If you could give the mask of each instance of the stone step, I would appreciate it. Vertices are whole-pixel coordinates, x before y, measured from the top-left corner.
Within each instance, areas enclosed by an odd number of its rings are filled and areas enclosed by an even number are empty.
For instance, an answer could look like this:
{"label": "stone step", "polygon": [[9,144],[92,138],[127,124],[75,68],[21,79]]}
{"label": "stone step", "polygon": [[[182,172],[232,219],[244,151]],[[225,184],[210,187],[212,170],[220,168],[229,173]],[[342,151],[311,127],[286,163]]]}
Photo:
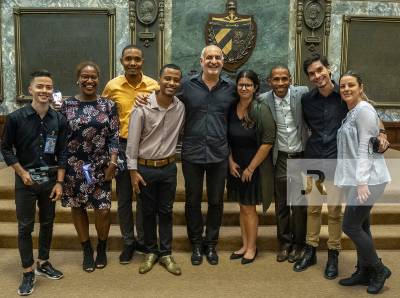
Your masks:
{"label": "stone step", "polygon": [[[371,216],[372,224],[389,225],[393,225],[398,224],[400,230],[400,205],[382,205],[378,204],[373,207]],[[222,225],[225,226],[239,226],[239,207],[237,203],[231,202],[225,202]],[[15,204],[14,200],[0,200],[0,222],[11,222],[16,221]],[[257,206],[257,210],[259,217],[259,221],[260,225],[275,225],[276,221],[274,208],[275,208],[273,203],[266,214],[262,214],[262,206]],[[173,213],[174,225],[186,225],[184,202],[174,202]],[[63,208],[60,203],[57,203],[56,208],[56,214],[55,223],[72,223],[70,208]],[[117,203],[113,201],[111,209],[111,224],[118,224]],[[327,225],[327,207],[325,204],[322,209],[322,223]],[[202,201],[202,208],[203,216],[205,217],[207,210],[207,203]],[[88,213],[90,222],[94,222],[94,214],[93,210],[88,210]],[[134,214],[136,211],[136,205],[134,202],[133,207]],[[38,222],[38,209],[36,215],[36,222]]]}
{"label": "stone step", "polygon": [[[399,225],[374,225],[371,229],[374,236],[374,242],[377,249],[400,249],[399,229]],[[78,240],[76,232],[72,224],[58,223],[54,225],[52,248],[65,250],[74,249],[80,249],[80,244]],[[231,251],[240,247],[241,243],[240,228],[238,227],[226,226],[221,228],[218,249],[225,251]],[[17,224],[14,222],[0,222],[0,248],[17,248]],[[260,226],[258,233],[258,241],[257,245],[260,250],[273,250],[277,249],[276,229],[275,226]],[[173,249],[177,251],[190,251],[190,245],[187,238],[186,227],[177,225],[173,229]],[[118,225],[112,225],[110,231],[108,244],[109,250],[120,250],[122,247],[122,242]],[[327,226],[322,226],[320,237],[320,245],[321,249],[326,249],[326,243],[328,236],[328,230]],[[343,249],[355,249],[350,239],[343,234],[342,239],[342,245]],[[35,228],[32,234],[35,248],[37,248],[39,225],[35,223]],[[93,241],[96,241],[96,233],[94,225],[90,225],[90,235]]]}

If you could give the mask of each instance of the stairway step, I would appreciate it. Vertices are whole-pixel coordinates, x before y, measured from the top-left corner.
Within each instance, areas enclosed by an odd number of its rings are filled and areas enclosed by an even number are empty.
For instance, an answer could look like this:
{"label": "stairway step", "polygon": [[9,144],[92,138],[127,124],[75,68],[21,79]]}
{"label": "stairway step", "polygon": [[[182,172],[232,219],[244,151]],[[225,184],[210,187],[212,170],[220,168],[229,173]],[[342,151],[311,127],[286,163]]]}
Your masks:
{"label": "stairway step", "polygon": [[[373,207],[371,219],[372,224],[389,225],[400,224],[400,205],[380,205],[378,204]],[[224,211],[222,225],[225,226],[239,226],[239,207],[237,203],[233,202],[224,202]],[[15,204],[14,200],[0,200],[0,222],[11,222],[16,221]],[[274,203],[268,210],[266,215],[262,214],[262,206],[257,206],[257,210],[259,217],[259,221],[260,225],[275,225],[276,221],[274,209]],[[174,225],[186,225],[184,202],[175,202],[174,204],[173,213]],[[56,214],[55,223],[72,223],[70,208],[64,208],[59,203],[56,204]],[[111,209],[111,224],[118,224],[117,203],[113,201]],[[322,223],[327,225],[327,207],[325,204],[322,209]],[[207,203],[202,201],[202,206],[203,216],[205,217],[207,210]],[[89,209],[88,212],[90,221],[94,222],[94,211]],[[136,211],[136,205],[134,202],[133,207],[134,214]],[[38,209],[36,215],[36,221],[38,221]]]}
{"label": "stairway step", "polygon": [[[233,202],[224,202],[224,212],[222,224],[223,225],[239,226],[239,207],[237,203]],[[0,200],[0,222],[11,222],[16,221],[15,203],[14,200]],[[173,209],[173,217],[174,225],[186,225],[185,212],[185,202],[175,202]],[[70,208],[65,208],[60,205],[60,203],[57,203],[56,208],[56,214],[55,223],[72,223],[71,213]],[[259,215],[259,220],[261,225],[273,225],[276,223],[273,205],[268,211],[266,215],[262,215],[262,206],[257,206],[257,210]],[[118,224],[117,203],[113,201],[111,209],[111,224]],[[202,201],[202,208],[204,219],[205,220],[207,209],[207,203]],[[94,211],[88,208],[89,221],[94,222]],[[133,205],[134,218],[136,215],[136,202]],[[38,208],[36,211],[36,222],[38,222]]]}
{"label": "stairway step", "polygon": [[[399,225],[375,225],[371,227],[374,238],[374,242],[377,249],[400,249],[400,240],[398,236],[399,229]],[[76,232],[72,224],[59,223],[54,225],[52,248],[57,249],[80,249],[80,244],[77,237]],[[220,238],[218,244],[218,250],[231,251],[241,246],[241,239],[239,227],[229,227],[222,227],[220,231]],[[0,248],[17,248],[17,224],[14,222],[2,222],[0,225]],[[261,250],[276,250],[278,246],[276,235],[276,228],[273,226],[259,226],[258,247]],[[186,226],[174,226],[173,231],[174,235],[173,242],[173,249],[179,251],[190,251],[190,245],[186,235]],[[110,230],[108,246],[110,250],[120,250],[122,247],[122,242],[119,227],[113,224]],[[320,239],[321,249],[326,249],[326,243],[328,236],[328,230],[327,226],[322,226],[321,230]],[[348,236],[342,235],[342,245],[343,249],[355,249]],[[35,248],[37,247],[39,225],[35,223],[35,228],[32,234]],[[94,225],[90,225],[90,235],[93,241],[97,240]]]}

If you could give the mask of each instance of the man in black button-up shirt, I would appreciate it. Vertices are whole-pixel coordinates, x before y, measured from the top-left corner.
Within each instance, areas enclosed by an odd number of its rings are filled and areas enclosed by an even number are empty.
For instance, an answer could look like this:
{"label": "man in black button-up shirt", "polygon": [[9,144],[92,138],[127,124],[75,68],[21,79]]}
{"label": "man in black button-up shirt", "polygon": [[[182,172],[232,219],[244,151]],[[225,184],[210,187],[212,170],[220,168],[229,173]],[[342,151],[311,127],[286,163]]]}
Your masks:
{"label": "man in black button-up shirt", "polygon": [[[5,162],[15,170],[15,189],[16,211],[18,223],[18,243],[24,274],[22,282],[18,290],[18,294],[25,295],[32,293],[35,276],[33,269],[34,262],[31,233],[34,227],[36,202],[39,208],[40,229],[39,238],[39,253],[36,271],[36,275],[44,275],[55,280],[60,278],[64,275],[48,262],[52,236],[53,224],[55,213],[55,201],[61,198],[63,189],[64,171],[66,160],[66,134],[67,122],[63,116],[49,107],[49,103],[53,92],[53,83],[50,73],[44,71],[33,72],[29,90],[33,98],[31,103],[8,115],[2,139],[1,149]],[[37,172],[44,175],[42,181],[34,180],[29,170],[43,168]],[[48,170],[42,167],[53,167],[54,171]]]}
{"label": "man in black button-up shirt", "polygon": [[342,122],[348,111],[347,106],[341,99],[339,91],[339,86],[332,80],[330,88],[332,88],[331,92],[326,96],[322,95],[319,90],[320,89],[315,88],[302,98],[303,114],[306,121],[311,130],[311,135],[307,142],[305,152],[305,158],[316,158],[320,159],[324,158],[333,159],[337,159],[337,145],[336,138],[337,132]]}
{"label": "man in black button-up shirt", "polygon": [[[202,71],[199,75],[192,76],[183,82],[182,91],[178,95],[185,105],[186,114],[182,148],[182,168],[185,179],[186,197],[186,204],[185,208],[188,234],[193,250],[191,260],[193,265],[198,265],[202,263],[203,253],[203,246],[208,262],[213,265],[218,264],[218,257],[215,249],[218,239],[223,210],[223,197],[228,164],[227,160],[229,152],[227,138],[227,117],[229,109],[236,98],[234,84],[228,79],[222,77],[221,72],[223,65],[223,52],[216,46],[212,45],[204,48],[201,54],[200,60]],[[201,210],[201,204],[203,189],[204,172],[206,176],[208,207],[205,237],[203,241],[203,220]]]}
{"label": "man in black button-up shirt", "polygon": [[[337,132],[348,110],[346,105],[341,99],[338,86],[331,79],[331,71],[327,58],[318,54],[315,54],[308,59],[304,61],[303,68],[309,79],[316,87],[302,96],[302,102],[303,114],[306,122],[311,131],[311,134],[307,141],[304,156],[309,159],[337,159],[337,145],[336,138]],[[338,255],[341,248],[342,221],[341,202],[341,193],[333,184],[331,175],[328,174],[325,184],[328,194],[327,198],[328,204],[328,222],[329,238],[327,243],[328,249],[328,259],[325,270],[324,276],[328,279],[336,278],[338,274]],[[318,247],[321,224],[321,217],[322,203],[313,200],[319,200],[310,194],[308,198],[312,203],[308,207],[306,245],[305,252],[302,259],[296,262],[294,266],[294,271],[304,271],[310,266],[316,264],[316,247]]]}

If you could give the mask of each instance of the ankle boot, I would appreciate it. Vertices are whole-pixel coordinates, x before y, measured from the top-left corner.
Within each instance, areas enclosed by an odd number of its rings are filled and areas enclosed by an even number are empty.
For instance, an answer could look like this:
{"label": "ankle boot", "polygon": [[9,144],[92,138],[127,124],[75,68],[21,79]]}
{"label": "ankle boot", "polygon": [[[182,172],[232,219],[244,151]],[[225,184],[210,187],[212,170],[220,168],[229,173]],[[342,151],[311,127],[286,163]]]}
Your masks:
{"label": "ankle boot", "polygon": [[96,264],[96,268],[101,269],[105,267],[106,267],[107,263],[106,248],[107,244],[107,240],[102,240],[98,239],[97,250],[97,254],[95,264]]}
{"label": "ankle boot", "polygon": [[305,250],[302,258],[295,263],[293,269],[296,272],[300,272],[305,270],[309,267],[315,264],[316,264],[316,248],[310,245],[306,245],[305,248]]}
{"label": "ankle boot", "polygon": [[333,279],[337,277],[338,275],[338,259],[339,251],[337,250],[328,249],[328,259],[325,270],[324,276],[328,279]]}
{"label": "ankle boot", "polygon": [[84,271],[89,272],[93,272],[95,269],[95,262],[93,256],[93,249],[91,244],[90,239],[86,241],[81,243],[83,251],[83,260],[82,267]]}
{"label": "ankle boot", "polygon": [[370,294],[376,294],[380,292],[384,285],[387,278],[388,279],[391,275],[391,271],[387,267],[383,265],[383,264],[380,259],[379,262],[372,266],[371,267],[371,277],[369,285],[366,291]]}
{"label": "ankle boot", "polygon": [[348,286],[361,285],[368,286],[369,284],[369,280],[370,276],[369,272],[369,268],[365,266],[361,266],[359,263],[355,266],[356,270],[350,277],[342,279],[338,283],[343,286]]}

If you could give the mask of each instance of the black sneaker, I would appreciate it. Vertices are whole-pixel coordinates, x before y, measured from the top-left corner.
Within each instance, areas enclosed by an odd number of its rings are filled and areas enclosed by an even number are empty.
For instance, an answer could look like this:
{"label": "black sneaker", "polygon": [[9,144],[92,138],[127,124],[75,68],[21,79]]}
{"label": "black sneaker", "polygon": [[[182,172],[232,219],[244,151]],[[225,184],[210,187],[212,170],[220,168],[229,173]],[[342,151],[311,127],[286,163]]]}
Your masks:
{"label": "black sneaker", "polygon": [[32,293],[34,289],[35,279],[35,275],[33,271],[29,271],[31,272],[27,272],[23,273],[23,278],[21,283],[18,289],[17,293],[21,296],[26,296],[32,294]]}
{"label": "black sneaker", "polygon": [[133,256],[135,249],[135,245],[133,244],[129,245],[124,245],[123,249],[119,257],[119,260],[120,264],[129,264]]}
{"label": "black sneaker", "polygon": [[53,267],[50,262],[46,261],[41,265],[38,261],[35,271],[35,274],[39,276],[44,276],[50,279],[57,280],[62,278],[63,277],[63,273]]}

